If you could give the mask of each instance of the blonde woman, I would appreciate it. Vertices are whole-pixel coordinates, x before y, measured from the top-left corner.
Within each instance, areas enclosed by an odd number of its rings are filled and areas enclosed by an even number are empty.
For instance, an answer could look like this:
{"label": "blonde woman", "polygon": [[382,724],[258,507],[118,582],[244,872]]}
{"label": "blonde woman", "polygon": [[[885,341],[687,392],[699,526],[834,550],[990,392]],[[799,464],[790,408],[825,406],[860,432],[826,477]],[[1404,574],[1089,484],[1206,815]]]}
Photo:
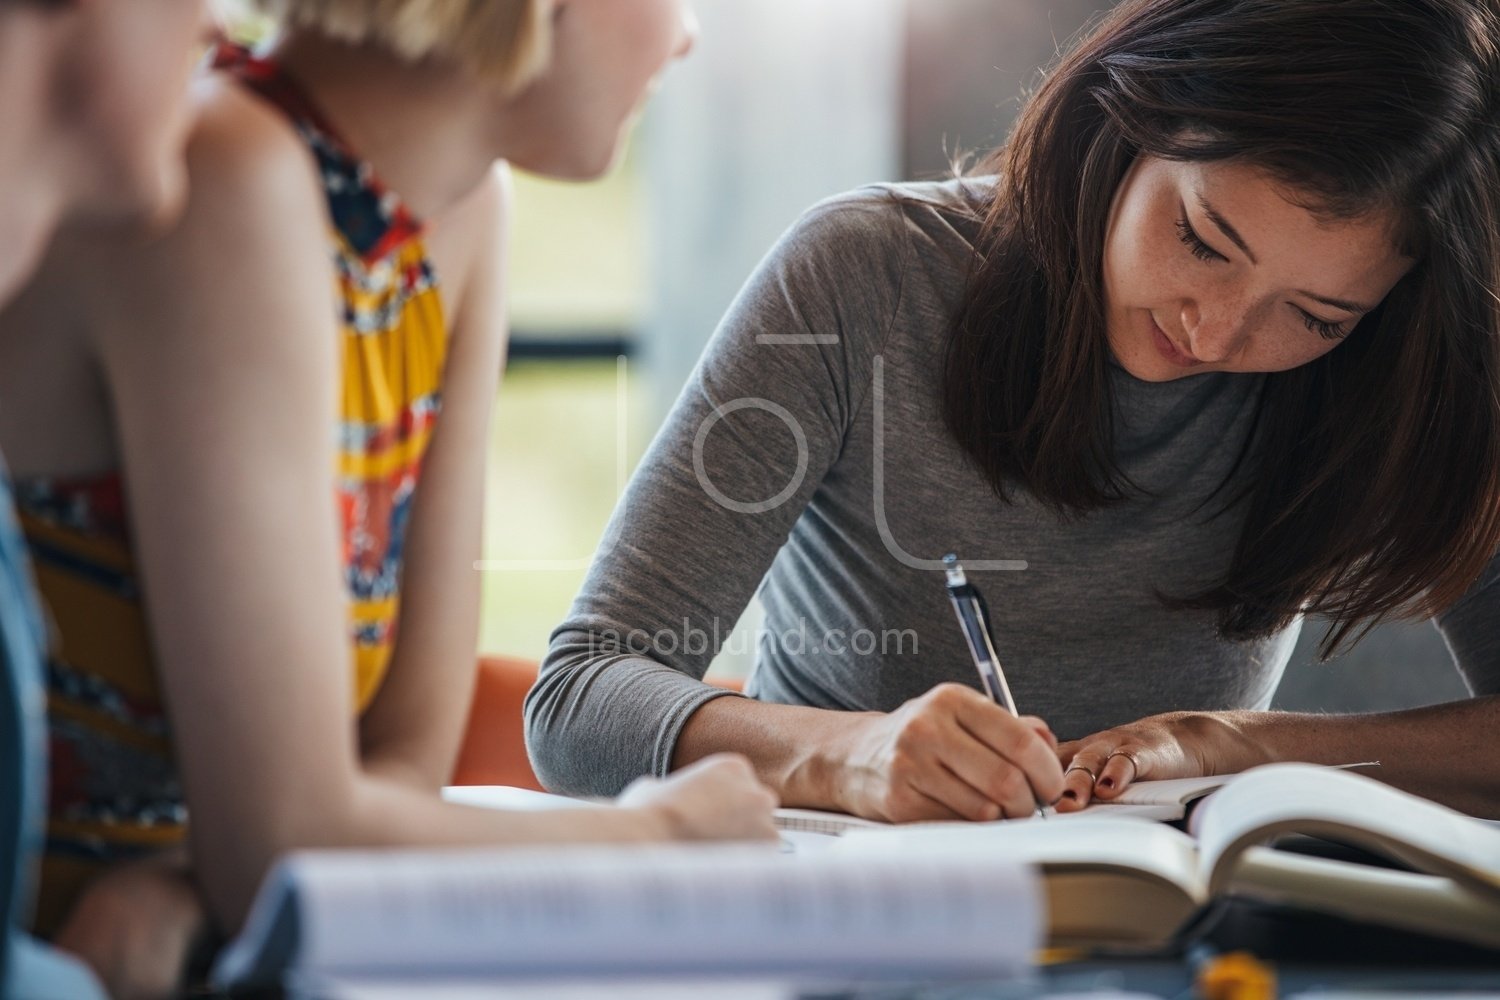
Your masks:
{"label": "blonde woman", "polygon": [[57,927],[86,883],[110,865],[188,844],[208,909],[226,931],[237,927],[266,868],[284,850],[318,845],[489,844],[772,836],[772,798],[740,760],[720,758],[691,774],[627,791],[618,809],[565,815],[499,813],[444,804],[437,793],[453,766],[473,684],[479,581],[472,565],[479,549],[486,426],[504,355],[508,187],[499,159],[553,177],[592,178],[613,162],[625,127],[656,74],[692,46],[692,20],[682,0],[265,0],[283,32],[265,54],[226,49],[198,85],[188,165],[192,191],[183,222],[149,248],[91,238],[67,241],[2,324],[12,362],[0,375],[0,440],[14,458],[23,523],[60,636],[51,672],[56,772],[42,923]]}

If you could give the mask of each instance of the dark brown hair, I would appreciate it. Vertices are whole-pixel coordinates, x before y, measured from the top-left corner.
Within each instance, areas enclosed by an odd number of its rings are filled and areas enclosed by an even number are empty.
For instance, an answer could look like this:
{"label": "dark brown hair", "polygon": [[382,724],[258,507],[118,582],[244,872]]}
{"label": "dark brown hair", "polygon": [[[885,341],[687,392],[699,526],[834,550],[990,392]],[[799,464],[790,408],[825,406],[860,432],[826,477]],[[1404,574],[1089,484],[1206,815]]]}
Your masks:
{"label": "dark brown hair", "polygon": [[999,176],[986,204],[978,255],[949,344],[943,394],[947,425],[1003,499],[1022,486],[1060,515],[1075,515],[1125,500],[1133,490],[1113,458],[1113,408],[1102,284],[1102,254],[1111,200],[1137,156],[1253,164],[1320,214],[1344,219],[1395,208],[1399,248],[1418,262],[1335,350],[1297,369],[1266,375],[1253,434],[1240,458],[1245,481],[1230,500],[1246,517],[1226,575],[1204,593],[1163,597],[1171,606],[1212,610],[1226,639],[1247,639],[1280,630],[1305,611],[1330,617],[1325,655],[1386,616],[1429,616],[1459,599],[1500,547],[1500,55],[1500,22],[1489,0],[1126,0],[1060,61],[1025,107],[1007,143],[982,168]]}

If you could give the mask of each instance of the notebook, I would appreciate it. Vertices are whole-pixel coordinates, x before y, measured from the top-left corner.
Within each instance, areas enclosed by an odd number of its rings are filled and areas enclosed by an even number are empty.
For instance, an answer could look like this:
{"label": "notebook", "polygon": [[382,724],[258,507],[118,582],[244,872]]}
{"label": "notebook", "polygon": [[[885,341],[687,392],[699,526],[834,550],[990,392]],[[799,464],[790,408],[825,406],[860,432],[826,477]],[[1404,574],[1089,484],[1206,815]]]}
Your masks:
{"label": "notebook", "polygon": [[778,854],[773,846],[685,846],[437,850],[423,849],[313,851],[293,855],[278,865],[261,888],[242,934],[223,953],[213,974],[216,985],[241,988],[281,985],[304,990],[321,982],[512,980],[641,975],[790,977],[863,981],[897,977],[1004,977],[1028,969],[1044,924],[1039,885],[1031,869],[1001,855],[967,859]]}
{"label": "notebook", "polygon": [[[1094,803],[1079,812],[1063,814],[1048,809],[1047,818],[1069,819],[1129,816],[1148,820],[1175,820],[1183,818],[1190,804],[1233,780],[1234,775],[1135,782],[1119,798],[1111,803]],[[453,786],[443,790],[444,798],[452,802],[488,808],[522,810],[594,807],[607,804],[604,800],[578,799],[509,786]],[[881,828],[891,825],[842,813],[796,808],[781,808],[776,811],[776,824],[782,831],[836,836],[853,829]],[[946,825],[942,823],[924,823],[917,826]],[[1028,815],[1017,820],[1028,820],[1035,817]],[[954,823],[965,827],[972,824]]]}
{"label": "notebook", "polygon": [[[1120,797],[1108,803],[1096,801],[1078,812],[1059,813],[1052,809],[1046,811],[1047,821],[1062,820],[1132,817],[1138,819],[1167,821],[1182,819],[1193,802],[1208,795],[1234,779],[1234,775],[1213,776],[1136,782],[1127,787]],[[792,808],[777,809],[776,820],[780,829],[837,836],[852,830],[887,828],[892,824],[834,812]],[[965,827],[980,825],[958,821],[938,821],[903,825],[926,827],[951,825]],[[1001,821],[1007,824],[1035,820],[1034,813]]]}

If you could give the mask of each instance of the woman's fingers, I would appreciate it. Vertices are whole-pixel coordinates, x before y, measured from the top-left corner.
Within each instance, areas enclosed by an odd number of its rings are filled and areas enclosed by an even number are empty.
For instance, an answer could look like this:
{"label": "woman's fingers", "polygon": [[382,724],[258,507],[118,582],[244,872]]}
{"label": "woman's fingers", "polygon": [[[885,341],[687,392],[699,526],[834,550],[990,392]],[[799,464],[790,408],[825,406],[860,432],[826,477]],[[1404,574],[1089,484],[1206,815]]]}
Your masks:
{"label": "woman's fingers", "polygon": [[1035,716],[1021,716],[1020,721],[1034,731],[1050,746],[1055,750],[1058,746],[1057,738],[1045,721]]}
{"label": "woman's fingers", "polygon": [[988,820],[1033,814],[1038,803],[1051,804],[1062,791],[1062,768],[1058,761],[1055,736],[1041,719],[1015,717],[976,690],[957,684],[943,684],[908,702],[890,714],[865,716],[853,726],[844,751],[848,793],[845,803],[850,812],[896,822],[942,818]]}
{"label": "woman's fingers", "polygon": [[1096,749],[1093,744],[1078,750],[1072,754],[1064,776],[1064,787],[1057,805],[1058,811],[1066,813],[1080,810],[1090,804],[1094,796],[1096,782],[1102,769],[1106,749]]}
{"label": "woman's fingers", "polygon": [[1077,740],[1071,740],[1057,744],[1055,751],[1062,767],[1066,769],[1072,762],[1074,755],[1083,746],[1083,741]]}
{"label": "woman's fingers", "polygon": [[1095,786],[1095,796],[1102,801],[1114,800],[1135,780],[1149,777],[1149,752],[1145,747],[1125,745],[1115,748],[1107,754]]}
{"label": "woman's fingers", "polygon": [[1115,799],[1134,781],[1150,777],[1151,749],[1136,742],[1106,733],[1101,738],[1079,744],[1078,748],[1067,747],[1068,760],[1064,777],[1064,789],[1058,808],[1060,812],[1078,811],[1095,800],[1106,801]]}
{"label": "woman's fingers", "polygon": [[[974,697],[961,700],[953,717],[958,725],[988,751],[987,774],[977,786],[1006,810],[1007,815],[1025,814],[1034,811],[1037,803],[1052,803],[1062,792],[1062,772],[1047,725],[1038,719],[1013,717],[1003,708],[975,692],[970,692]],[[960,775],[971,781],[969,774],[959,770]],[[1030,809],[1025,808],[1024,802],[1030,800]]]}
{"label": "woman's fingers", "polygon": [[1118,799],[1132,783],[1142,780],[1166,779],[1235,772],[1271,759],[1265,748],[1246,739],[1230,715],[1208,712],[1177,712],[1160,714],[1057,746],[1055,753],[1066,770],[1064,796],[1057,806],[1060,812],[1074,812],[1094,801],[1104,802]]}
{"label": "woman's fingers", "polygon": [[952,818],[980,822],[997,820],[1003,816],[1003,808],[987,795],[976,789],[972,783],[941,764],[924,774],[921,786],[913,789],[917,794],[931,801],[938,809],[948,811],[951,815],[933,815],[933,819],[947,819]]}
{"label": "woman's fingers", "polygon": [[[1032,781],[1045,782],[1050,772],[1060,771],[1051,747],[1034,728],[1015,719],[999,707],[985,702],[978,707],[999,713],[986,719],[987,712],[967,716],[961,711],[937,729],[942,737],[932,742],[933,759],[917,785],[925,793],[971,820],[993,820],[1005,816],[1029,815],[1036,810],[1040,793],[1033,788]],[[1026,768],[1040,768],[1041,774],[1034,780]]]}

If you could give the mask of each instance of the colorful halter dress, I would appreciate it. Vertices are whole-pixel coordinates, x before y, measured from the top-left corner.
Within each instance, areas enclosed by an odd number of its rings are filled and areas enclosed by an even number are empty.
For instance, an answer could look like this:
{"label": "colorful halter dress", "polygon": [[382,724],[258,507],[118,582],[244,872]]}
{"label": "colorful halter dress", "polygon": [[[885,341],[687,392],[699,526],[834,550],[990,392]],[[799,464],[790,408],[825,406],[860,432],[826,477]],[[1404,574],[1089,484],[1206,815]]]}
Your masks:
{"label": "colorful halter dress", "polygon": [[[358,710],[368,707],[385,674],[396,637],[404,541],[423,457],[439,414],[447,335],[443,308],[419,224],[274,62],[225,46],[214,63],[285,114],[316,158],[331,218],[330,255],[342,310],[342,386],[338,424],[339,464],[334,485],[339,504]],[[82,481],[32,479],[15,484],[21,522],[55,628],[48,674],[51,729],[50,815],[37,930],[53,931],[86,881],[107,865],[182,842],[187,816],[132,550],[122,479],[126,471]]]}

